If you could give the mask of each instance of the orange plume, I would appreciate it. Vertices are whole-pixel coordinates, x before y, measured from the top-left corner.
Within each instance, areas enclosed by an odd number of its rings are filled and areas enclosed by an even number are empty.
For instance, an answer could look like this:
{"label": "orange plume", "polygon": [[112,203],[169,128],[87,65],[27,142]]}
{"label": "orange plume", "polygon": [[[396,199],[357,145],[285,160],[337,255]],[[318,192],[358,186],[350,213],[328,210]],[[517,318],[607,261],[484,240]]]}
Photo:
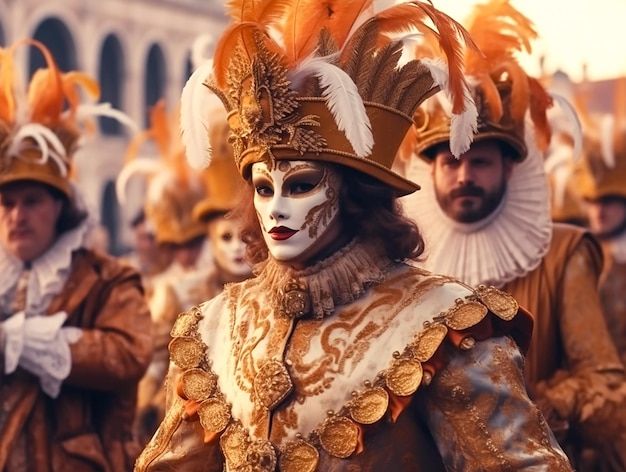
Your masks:
{"label": "orange plume", "polygon": [[14,87],[15,83],[15,70],[13,58],[14,47],[9,48],[0,48],[0,120],[8,124],[12,124],[15,117],[15,108],[16,108]]}
{"label": "orange plume", "polygon": [[[409,32],[416,29],[427,35],[435,35],[441,49],[445,55],[449,69],[449,87],[454,98],[453,103],[453,113],[460,113],[464,108],[464,92],[465,86],[463,56],[464,46],[478,50],[474,42],[466,30],[455,20],[437,9],[430,3],[415,1],[394,6],[385,10],[377,15],[381,33],[388,33]],[[423,22],[429,20],[434,24],[435,30]]]}
{"label": "orange plume", "polygon": [[65,100],[61,73],[57,66],[55,61],[48,49],[41,42],[34,40],[25,40],[25,42],[39,49],[43,55],[47,64],[47,68],[37,70],[31,79],[28,90],[28,101],[31,115],[30,117],[33,122],[40,123],[50,127],[54,127],[59,123],[61,114],[64,108]]}

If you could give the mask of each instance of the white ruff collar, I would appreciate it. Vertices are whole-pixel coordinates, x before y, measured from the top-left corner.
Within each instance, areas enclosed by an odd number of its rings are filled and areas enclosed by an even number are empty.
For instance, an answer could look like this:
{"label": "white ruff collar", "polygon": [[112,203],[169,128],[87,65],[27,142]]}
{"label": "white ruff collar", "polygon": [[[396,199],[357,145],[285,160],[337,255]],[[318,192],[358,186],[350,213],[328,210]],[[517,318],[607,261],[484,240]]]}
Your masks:
{"label": "white ruff collar", "polygon": [[614,261],[621,264],[626,263],[626,230],[619,235],[613,239],[609,239],[606,244],[612,257]]}
{"label": "white ruff collar", "polygon": [[[45,314],[48,307],[52,300],[62,289],[70,272],[73,252],[83,247],[89,231],[93,228],[94,222],[88,217],[79,226],[62,234],[57,240],[52,247],[33,262],[31,267],[26,294],[26,312],[28,316]],[[0,244],[0,306],[1,314],[9,315],[8,310],[16,286],[23,269],[23,262],[7,251],[4,247]]]}
{"label": "white ruff collar", "polygon": [[328,258],[303,270],[296,270],[270,257],[256,268],[260,291],[268,293],[270,303],[275,310],[287,316],[312,316],[318,319],[332,314],[337,306],[349,303],[361,296],[372,284],[382,281],[394,263],[383,254],[382,249],[371,243],[355,240]]}
{"label": "white ruff collar", "polygon": [[534,146],[530,147],[528,137],[529,153],[525,160],[515,166],[508,183],[506,195],[499,207],[488,217],[476,223],[465,224],[454,221],[444,214],[436,200],[430,166],[417,157],[413,157],[407,167],[406,177],[421,185],[421,190],[401,199],[407,215],[415,219],[425,240],[426,249],[422,266],[431,272],[452,276],[471,286],[485,284],[499,287],[534,270],[541,262],[548,250],[552,235],[549,189],[541,154]]}

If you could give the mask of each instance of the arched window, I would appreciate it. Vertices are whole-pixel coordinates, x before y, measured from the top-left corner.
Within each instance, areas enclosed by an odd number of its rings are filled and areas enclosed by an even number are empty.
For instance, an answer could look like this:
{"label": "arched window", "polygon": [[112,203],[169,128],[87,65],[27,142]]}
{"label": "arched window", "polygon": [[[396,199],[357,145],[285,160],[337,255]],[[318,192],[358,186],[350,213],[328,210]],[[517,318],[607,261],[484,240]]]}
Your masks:
{"label": "arched window", "polygon": [[120,244],[120,209],[115,190],[115,182],[112,180],[108,180],[105,184],[102,198],[101,211],[101,224],[108,231],[109,239],[109,245],[108,249],[109,253],[116,256],[123,252],[123,249]]}
{"label": "arched window", "polygon": [[[77,69],[77,61],[75,44],[70,32],[66,25],[60,20],[56,18],[47,18],[38,25],[33,36],[35,40],[42,42],[51,52],[59,68],[63,71],[73,70]],[[46,66],[45,59],[39,50],[31,47],[29,53],[29,77],[38,69]]]}
{"label": "arched window", "polygon": [[[116,35],[110,34],[104,40],[100,55],[99,68],[99,81],[101,89],[101,96],[100,101],[110,103],[115,109],[122,109],[122,86],[125,74],[123,51],[119,40]],[[117,120],[105,117],[99,119],[101,132],[106,135],[118,135],[122,133],[122,126]]]}
{"label": "arched window", "polygon": [[145,84],[145,120],[144,118],[145,127],[149,127],[149,110],[159,100],[164,97],[166,77],[165,73],[166,69],[164,56],[161,47],[154,43],[150,48],[148,52],[146,67]]}

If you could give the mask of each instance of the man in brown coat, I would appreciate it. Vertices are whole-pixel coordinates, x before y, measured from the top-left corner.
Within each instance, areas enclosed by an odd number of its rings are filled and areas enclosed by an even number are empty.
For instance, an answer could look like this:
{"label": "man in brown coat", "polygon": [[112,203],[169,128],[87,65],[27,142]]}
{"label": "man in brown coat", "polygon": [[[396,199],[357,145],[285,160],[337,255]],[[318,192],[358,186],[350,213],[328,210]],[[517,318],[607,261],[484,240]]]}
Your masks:
{"label": "man in brown coat", "polygon": [[[0,359],[2,363],[0,390],[0,470],[8,472],[124,472],[131,468],[138,449],[130,432],[135,410],[137,383],[147,367],[152,351],[151,324],[138,273],[112,259],[85,249],[85,242],[93,225],[68,177],[71,173],[71,160],[80,132],[81,105],[76,102],[76,83],[87,84],[89,92],[97,89],[97,84],[78,73],[62,75],[47,50],[40,43],[31,43],[41,49],[48,62],[48,68],[37,71],[29,85],[29,110],[17,110],[12,80],[0,84],[0,207]],[[4,54],[0,66],[3,71],[11,70],[11,55]],[[29,116],[29,121],[19,121],[18,116]],[[64,112],[66,102],[71,108]]]}

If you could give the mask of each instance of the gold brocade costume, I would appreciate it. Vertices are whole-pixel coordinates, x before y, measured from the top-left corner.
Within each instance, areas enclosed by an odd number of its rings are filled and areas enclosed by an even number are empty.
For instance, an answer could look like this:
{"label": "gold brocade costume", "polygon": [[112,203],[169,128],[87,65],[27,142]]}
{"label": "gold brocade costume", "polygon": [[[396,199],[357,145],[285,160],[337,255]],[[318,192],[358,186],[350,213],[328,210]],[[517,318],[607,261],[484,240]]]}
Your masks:
{"label": "gold brocade costume", "polygon": [[301,272],[294,272],[269,260],[254,279],[231,285],[220,296],[181,315],[174,326],[170,354],[175,365],[167,388],[181,394],[169,406],[166,418],[137,463],[136,470],[277,471],[379,471],[384,467],[394,471],[483,470],[571,470],[544,422],[537,422],[538,410],[527,399],[523,383],[521,353],[529,339],[530,319],[510,296],[486,286],[473,291],[447,277],[432,275],[419,269],[385,259],[376,248],[356,241],[330,258]]}

